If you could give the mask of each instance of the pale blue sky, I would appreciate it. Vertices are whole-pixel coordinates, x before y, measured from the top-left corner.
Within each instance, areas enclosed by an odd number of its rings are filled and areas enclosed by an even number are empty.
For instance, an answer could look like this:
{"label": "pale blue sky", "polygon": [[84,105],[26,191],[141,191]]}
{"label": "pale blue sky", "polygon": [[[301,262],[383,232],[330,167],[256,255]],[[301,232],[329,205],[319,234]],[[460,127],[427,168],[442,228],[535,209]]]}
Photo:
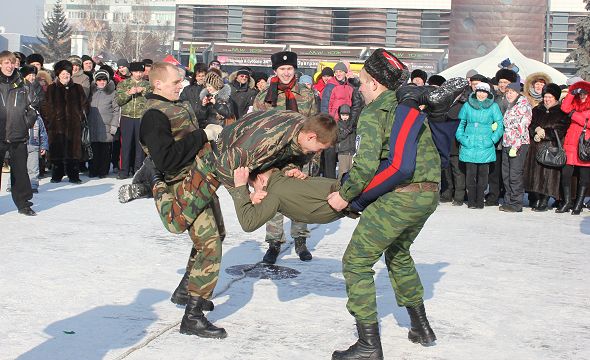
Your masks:
{"label": "pale blue sky", "polygon": [[[0,25],[5,27],[7,33],[20,33],[26,35],[36,35],[40,28],[43,20],[43,0],[18,0],[17,2],[6,0],[2,0],[3,3],[5,1],[10,2],[15,6],[7,8],[0,12]],[[39,20],[37,17],[37,7],[39,10]]]}

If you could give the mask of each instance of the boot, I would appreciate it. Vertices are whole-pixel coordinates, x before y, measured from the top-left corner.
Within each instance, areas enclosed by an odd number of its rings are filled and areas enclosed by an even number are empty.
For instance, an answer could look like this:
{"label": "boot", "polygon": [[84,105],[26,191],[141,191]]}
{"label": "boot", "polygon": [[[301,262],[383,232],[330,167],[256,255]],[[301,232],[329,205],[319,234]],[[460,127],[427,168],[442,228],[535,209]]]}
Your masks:
{"label": "boot", "polygon": [[[183,276],[179,284],[172,295],[170,301],[178,305],[186,305],[190,297],[188,290],[189,278],[189,272],[187,271]],[[214,307],[214,303],[211,301],[203,298],[203,311],[213,311]]]}
{"label": "boot", "polygon": [[411,323],[411,328],[408,334],[408,339],[415,343],[419,343],[423,345],[427,345],[432,343],[436,340],[436,336],[430,326],[428,320],[426,316],[425,309],[423,304],[413,307],[407,307],[407,310],[410,317]]}
{"label": "boot", "polygon": [[583,185],[580,185],[577,190],[577,195],[575,203],[571,212],[572,215],[579,215],[581,214],[584,203],[584,196],[586,192],[587,187]]}
{"label": "boot", "polygon": [[206,338],[224,338],[228,336],[225,329],[217,327],[210,323],[203,313],[204,308],[203,307],[206,300],[197,296],[191,296],[190,295],[180,327],[180,333],[190,335],[195,335]]}
{"label": "boot", "polygon": [[454,190],[452,173],[451,168],[445,168],[441,170],[441,183],[445,185],[445,189],[440,195],[440,203],[446,203],[453,201],[453,196]]}
{"label": "boot", "polygon": [[145,184],[141,183],[133,183],[131,184],[127,184],[120,186],[118,193],[118,199],[120,203],[124,203],[150,195],[150,189]]}
{"label": "boot", "polygon": [[356,325],[359,338],[356,343],[351,346],[346,350],[342,351],[334,351],[332,355],[332,360],[383,360],[383,353],[379,333],[378,323],[370,324],[362,324],[357,321]]}
{"label": "boot", "polygon": [[299,237],[295,238],[295,251],[298,255],[301,261],[308,261],[312,260],[312,255],[308,250],[306,244],[306,238],[304,237]]}
{"label": "boot", "polygon": [[568,186],[563,186],[563,196],[564,194],[563,200],[561,206],[556,209],[555,212],[558,213],[564,213],[570,211],[572,207],[571,194],[571,188],[568,184]]}
{"label": "boot", "polygon": [[537,206],[534,209],[533,207],[533,211],[538,212],[543,212],[548,210],[548,204],[549,196],[543,195],[544,194],[539,194],[538,197],[539,198]]}
{"label": "boot", "polygon": [[270,244],[269,242],[269,247],[265,254],[263,258],[263,262],[267,264],[275,264],[276,261],[281,249],[281,243],[277,242],[271,242]]}

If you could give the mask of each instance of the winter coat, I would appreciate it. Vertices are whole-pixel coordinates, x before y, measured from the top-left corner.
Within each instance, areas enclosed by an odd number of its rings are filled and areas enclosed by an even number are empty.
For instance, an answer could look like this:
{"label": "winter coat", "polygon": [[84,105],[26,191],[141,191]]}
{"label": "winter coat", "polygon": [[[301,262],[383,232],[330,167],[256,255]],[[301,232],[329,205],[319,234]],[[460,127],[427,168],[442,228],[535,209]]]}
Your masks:
{"label": "winter coat", "polygon": [[531,122],[532,114],[532,110],[530,104],[525,96],[520,95],[515,101],[514,105],[509,108],[504,115],[503,123],[504,125],[504,131],[502,143],[503,147],[513,147],[518,150],[522,145],[530,144],[529,130],[529,126]]}
{"label": "winter coat", "polygon": [[202,105],[202,100],[206,97],[211,95],[205,87],[199,95],[200,103],[196,113],[198,119],[204,118],[204,124],[199,123],[199,127],[203,128],[208,124],[217,124],[223,126],[229,125],[235,121],[235,114],[238,112],[235,104],[231,97],[231,87],[226,83],[213,97],[215,98],[215,104],[209,103],[205,106]]}
{"label": "winter coat", "polygon": [[351,155],[355,153],[356,149],[356,131],[357,119],[352,118],[354,117],[350,113],[349,119],[345,120],[339,119],[338,124],[338,139],[336,145],[336,149],[337,153],[342,154],[346,154]]}
{"label": "winter coat", "polygon": [[49,150],[48,139],[48,135],[43,122],[41,116],[38,116],[33,127],[29,131],[29,140],[28,145],[33,147],[37,147],[43,150]]}
{"label": "winter coat", "polygon": [[[130,78],[121,82],[117,85],[116,96],[116,100],[121,109],[121,115],[131,118],[138,119],[142,116],[146,108],[146,100],[145,95],[149,93],[151,89],[149,82],[142,80],[136,81]],[[128,96],[127,92],[133,87],[142,87],[145,89],[140,93],[136,93]]]}
{"label": "winter coat", "polygon": [[[468,101],[462,108],[459,114],[460,122],[456,132],[456,137],[460,144],[459,159],[464,162],[475,163],[489,163],[496,161],[495,143],[501,139],[503,132],[502,114],[497,104],[494,102],[493,95],[490,94],[487,99],[481,102],[476,98],[476,92],[469,97]],[[491,129],[494,122],[498,125],[496,132]]]}
{"label": "winter coat", "polygon": [[320,100],[321,100],[323,92],[324,89],[327,84],[322,80],[321,75],[318,81],[313,87],[313,89],[317,91],[317,93],[319,96]]}
{"label": "winter coat", "polygon": [[90,78],[81,70],[80,69],[77,73],[73,73],[72,75],[72,79],[74,83],[81,85],[84,90],[85,95],[88,99],[90,92]]}
{"label": "winter coat", "polygon": [[70,159],[79,160],[82,158],[81,141],[81,122],[88,108],[88,104],[83,87],[70,81],[66,86],[62,84],[58,81],[48,86],[45,99],[41,105],[41,114],[45,123],[48,134],[50,158],[52,161]]}
{"label": "winter coat", "polygon": [[19,142],[25,142],[28,138],[28,131],[34,124],[36,120],[37,114],[36,110],[31,106],[27,89],[18,71],[14,70],[13,74],[9,78],[0,71],[0,141]]}
{"label": "winter coat", "polygon": [[456,100],[463,92],[465,87],[468,86],[468,82],[463,78],[453,78],[448,80],[441,86],[432,90],[422,94],[423,100],[419,103],[427,105],[424,111],[427,114],[429,122],[443,122],[447,121],[447,114]]}
{"label": "winter coat", "polygon": [[120,116],[120,109],[115,98],[115,85],[113,81],[109,81],[103,89],[99,89],[93,81],[91,88],[90,108],[88,118],[91,142],[113,142],[113,136],[116,132],[119,126]]}
{"label": "winter coat", "polygon": [[[590,167],[590,161],[581,161],[578,157],[578,146],[579,138],[581,134],[585,123],[590,117],[590,82],[580,81],[573,84],[569,87],[568,93],[562,102],[561,109],[571,117],[571,123],[567,131],[563,145],[566,152],[567,160],[568,165]],[[583,103],[580,100],[580,96],[571,94],[571,91],[578,88],[585,89],[589,95]],[[590,139],[590,130],[586,132],[585,139]]]}
{"label": "winter coat", "polygon": [[45,93],[39,81],[35,80],[31,83],[25,80],[24,85],[27,90],[29,99],[31,105],[35,110],[39,111],[40,106],[45,96]]}
{"label": "winter coat", "polygon": [[237,112],[236,119],[240,118],[247,113],[249,109],[253,104],[255,98],[258,93],[258,91],[255,86],[255,82],[253,78],[249,76],[249,82],[246,84],[242,84],[236,81],[237,71],[229,75],[228,79],[231,90],[231,98],[236,105]]}
{"label": "winter coat", "polygon": [[326,85],[321,96],[321,102],[320,111],[323,113],[328,114],[337,121],[339,121],[338,110],[341,105],[347,105],[352,106],[352,97],[354,89],[345,78],[342,84],[333,76]]}
{"label": "winter coat", "polygon": [[525,81],[523,89],[523,93],[526,97],[530,104],[533,108],[542,103],[542,94],[535,94],[534,91],[533,81],[539,79],[543,79],[546,85],[553,82],[551,77],[547,74],[543,72],[536,72],[528,75]]}
{"label": "winter coat", "polygon": [[[532,120],[529,127],[530,143],[524,167],[524,185],[526,191],[538,193],[554,197],[556,199],[560,199],[560,191],[561,169],[542,165],[536,161],[536,156],[541,145],[548,142],[553,146],[558,146],[554,130],[556,131],[562,144],[566,133],[570,123],[570,119],[561,109],[559,103],[547,110],[542,102],[532,110]],[[543,128],[545,132],[545,138],[538,143],[533,140],[537,126]]]}
{"label": "winter coat", "polygon": [[[187,86],[183,89],[178,100],[183,101],[188,101],[196,114],[201,104],[200,94],[205,87],[204,85],[200,85],[195,82]],[[204,125],[206,118],[201,119],[197,116],[199,124],[203,123]]]}

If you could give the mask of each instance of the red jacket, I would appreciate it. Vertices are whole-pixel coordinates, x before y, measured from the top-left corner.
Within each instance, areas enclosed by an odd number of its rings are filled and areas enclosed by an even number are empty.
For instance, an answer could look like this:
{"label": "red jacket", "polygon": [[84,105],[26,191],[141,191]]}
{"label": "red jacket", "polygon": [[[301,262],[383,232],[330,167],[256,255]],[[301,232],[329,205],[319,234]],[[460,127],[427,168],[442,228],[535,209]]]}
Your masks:
{"label": "red jacket", "polygon": [[339,119],[338,110],[340,106],[345,104],[351,106],[352,106],[352,99],[354,88],[349,84],[347,78],[342,85],[333,77],[328,82],[325,87],[321,98],[322,100],[320,110],[322,113],[326,113],[332,116],[337,122]]}
{"label": "red jacket", "polygon": [[[581,161],[578,157],[578,146],[579,138],[582,132],[585,123],[590,117],[590,82],[580,81],[571,85],[568,90],[568,93],[561,103],[561,108],[565,113],[570,114],[571,122],[566,134],[563,146],[566,153],[567,161],[565,162],[569,165],[590,167],[590,161]],[[572,95],[571,91],[578,88],[582,88],[589,94],[584,103],[581,103],[579,95]],[[586,132],[585,139],[590,139],[590,128]]]}
{"label": "red jacket", "polygon": [[313,87],[318,93],[321,100],[323,91],[326,85],[326,83],[322,80],[321,75],[318,81]]}

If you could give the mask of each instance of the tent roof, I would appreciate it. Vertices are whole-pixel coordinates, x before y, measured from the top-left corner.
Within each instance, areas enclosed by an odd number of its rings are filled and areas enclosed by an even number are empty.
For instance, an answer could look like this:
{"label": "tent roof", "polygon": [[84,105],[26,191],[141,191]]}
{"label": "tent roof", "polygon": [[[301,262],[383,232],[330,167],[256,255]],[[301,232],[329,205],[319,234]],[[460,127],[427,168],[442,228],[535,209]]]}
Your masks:
{"label": "tent roof", "polygon": [[496,48],[484,56],[465,61],[449,68],[439,74],[445,78],[464,77],[469,70],[474,69],[479,73],[490,78],[495,76],[495,74],[499,69],[498,64],[508,57],[519,69],[519,74],[523,82],[528,75],[537,72],[543,72],[549,75],[553,82],[561,85],[566,83],[567,77],[562,73],[550,66],[541,62],[525,57],[514,45],[507,35],[503,40],[498,44]]}

